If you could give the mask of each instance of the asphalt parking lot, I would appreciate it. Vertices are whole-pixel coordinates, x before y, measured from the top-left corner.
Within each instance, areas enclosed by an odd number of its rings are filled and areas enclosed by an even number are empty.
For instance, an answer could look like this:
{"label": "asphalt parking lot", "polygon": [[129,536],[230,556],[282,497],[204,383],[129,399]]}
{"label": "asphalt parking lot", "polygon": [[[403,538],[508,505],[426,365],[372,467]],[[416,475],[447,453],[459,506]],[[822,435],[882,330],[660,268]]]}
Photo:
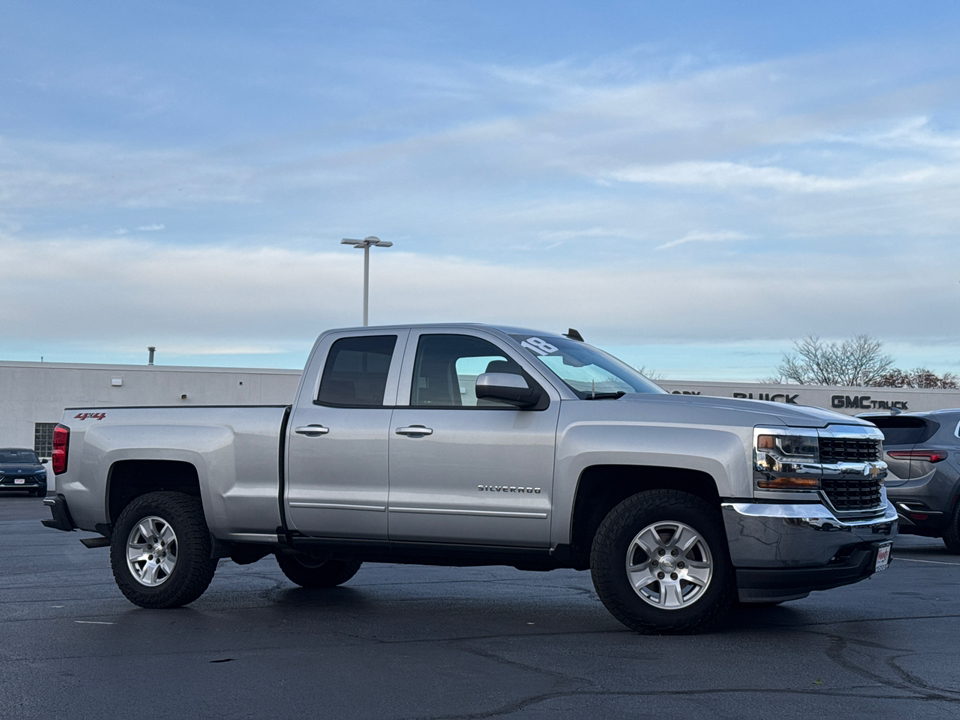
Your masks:
{"label": "asphalt parking lot", "polygon": [[526,573],[506,568],[459,569],[367,564],[346,586],[321,592],[298,588],[284,578],[272,558],[244,567],[222,560],[209,591],[189,608],[153,612],[130,605],[113,583],[106,549],[85,549],[78,534],[45,529],[39,522],[48,512],[37,498],[6,494],[0,502],[0,718],[265,718],[280,717],[345,718],[681,717],[724,718],[876,717],[953,718],[960,716],[960,557],[948,554],[940,541],[900,537],[890,569],[865,582],[780,606],[737,609],[722,627],[694,637],[646,637],[630,632],[608,614],[594,594],[588,572]]}

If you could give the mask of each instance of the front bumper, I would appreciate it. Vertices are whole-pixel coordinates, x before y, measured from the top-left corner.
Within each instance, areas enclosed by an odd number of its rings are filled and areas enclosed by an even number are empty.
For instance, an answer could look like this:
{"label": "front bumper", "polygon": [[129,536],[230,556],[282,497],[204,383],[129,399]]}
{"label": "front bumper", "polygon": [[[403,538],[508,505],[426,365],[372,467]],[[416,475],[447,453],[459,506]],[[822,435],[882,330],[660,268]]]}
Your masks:
{"label": "front bumper", "polygon": [[839,520],[827,507],[817,504],[797,504],[723,503],[722,510],[731,559],[736,571],[740,600],[746,602],[775,602],[803,597],[815,590],[822,590],[857,582],[873,574],[878,549],[882,543],[893,540],[897,533],[897,511],[887,501],[884,516],[861,520]]}
{"label": "front bumper", "polygon": [[[0,479],[0,491],[10,490],[11,491],[20,491],[29,490],[31,491],[42,490],[45,494],[47,486],[46,481],[40,481],[34,478],[19,478],[15,476],[9,476]],[[18,479],[22,482],[17,483]]]}

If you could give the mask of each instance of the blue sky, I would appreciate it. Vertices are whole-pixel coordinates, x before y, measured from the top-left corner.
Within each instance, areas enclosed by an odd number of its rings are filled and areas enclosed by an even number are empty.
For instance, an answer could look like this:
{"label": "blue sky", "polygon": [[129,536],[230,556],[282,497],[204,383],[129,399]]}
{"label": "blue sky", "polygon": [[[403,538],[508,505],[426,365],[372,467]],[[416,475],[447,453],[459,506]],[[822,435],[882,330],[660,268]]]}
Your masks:
{"label": "blue sky", "polygon": [[671,379],[754,380],[769,376],[792,342],[811,334],[838,339],[864,333],[880,338],[900,366],[960,372],[956,316],[960,212],[960,5],[947,2],[683,2],[396,2],[5,2],[0,34],[0,250],[4,291],[0,309],[0,360],[141,363],[153,344],[160,364],[284,367],[301,365],[317,332],[360,323],[362,253],[339,244],[340,238],[377,235],[395,246],[372,253],[371,323],[478,321],[582,332],[588,340]]}

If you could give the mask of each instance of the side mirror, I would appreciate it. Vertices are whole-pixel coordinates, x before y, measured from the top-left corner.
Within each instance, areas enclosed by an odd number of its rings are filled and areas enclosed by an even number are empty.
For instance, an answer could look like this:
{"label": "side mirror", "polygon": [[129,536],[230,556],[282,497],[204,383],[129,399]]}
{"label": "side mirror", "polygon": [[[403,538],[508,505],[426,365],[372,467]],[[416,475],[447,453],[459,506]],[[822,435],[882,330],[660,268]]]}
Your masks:
{"label": "side mirror", "polygon": [[476,383],[476,398],[488,398],[500,400],[521,407],[529,407],[537,404],[541,396],[541,391],[539,387],[531,387],[526,378],[519,374],[503,373],[484,373],[478,376]]}

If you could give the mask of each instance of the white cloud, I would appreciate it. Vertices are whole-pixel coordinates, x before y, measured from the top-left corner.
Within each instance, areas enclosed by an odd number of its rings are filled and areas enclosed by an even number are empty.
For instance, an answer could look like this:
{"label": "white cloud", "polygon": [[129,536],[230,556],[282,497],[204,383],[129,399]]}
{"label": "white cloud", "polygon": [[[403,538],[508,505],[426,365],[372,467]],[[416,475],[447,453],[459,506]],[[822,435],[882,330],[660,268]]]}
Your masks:
{"label": "white cloud", "polygon": [[946,182],[953,184],[960,182],[960,167],[917,167],[896,173],[871,171],[856,177],[831,177],[807,174],[780,167],[759,167],[730,162],[685,162],[662,166],[631,167],[609,173],[608,178],[623,182],[707,187],[717,189],[758,188],[789,192],[812,193],[835,193],[884,186],[931,185]]}
{"label": "white cloud", "polygon": [[[420,117],[416,108],[394,126],[396,107],[353,124],[299,134],[266,134],[235,144],[145,147],[79,141],[74,143],[0,138],[0,226],[33,217],[44,228],[53,212],[78,212],[111,219],[93,228],[116,226],[114,215],[147,208],[169,208],[193,214],[197,227],[178,220],[178,234],[207,242],[248,235],[275,238],[304,237],[304,227],[321,229],[356,225],[357,218],[413,238],[448,237],[468,247],[541,248],[544,239],[564,250],[608,237],[636,241],[642,251],[669,237],[682,238],[690,227],[740,227],[749,235],[823,236],[859,227],[864,235],[927,228],[924,232],[947,233],[958,213],[936,198],[958,191],[960,176],[950,133],[935,132],[928,114],[917,114],[938,100],[908,98],[898,68],[882,64],[872,85],[862,84],[860,58],[821,56],[717,66],[679,55],[665,57],[654,45],[581,62],[566,60],[529,67],[444,66],[417,81],[469,95],[477,102],[462,116],[450,111],[439,119]],[[806,195],[830,204],[812,214]],[[367,132],[366,125],[389,127],[389,132]],[[124,227],[136,227],[137,218],[124,217]],[[704,202],[705,192],[723,201]]]}
{"label": "white cloud", "polygon": [[[611,265],[586,263],[578,267],[520,267],[504,263],[482,263],[458,256],[430,256],[393,249],[377,253],[371,261],[371,318],[374,323],[469,321],[502,323],[550,329],[576,327],[600,341],[622,345],[648,343],[660,338],[706,340],[802,337],[810,333],[841,337],[862,332],[893,340],[895,335],[940,337],[943,323],[928,312],[931,286],[958,292],[955,274],[948,263],[932,264],[907,249],[897,258],[866,256],[853,263],[800,253],[775,258],[740,258],[711,266],[650,266],[640,260]],[[362,265],[358,252],[314,252],[272,248],[199,247],[181,248],[128,239],[31,243],[1,238],[0,263],[19,271],[5,280],[5,301],[0,309],[0,338],[51,338],[66,342],[109,343],[122,336],[134,343],[189,348],[194,354],[223,353],[240,347],[246,352],[266,352],[293,339],[306,343],[325,328],[358,324],[360,318]]]}
{"label": "white cloud", "polygon": [[[28,134],[0,137],[0,234],[0,262],[19,271],[6,282],[0,313],[0,337],[50,337],[101,343],[140,337],[194,354],[261,353],[359,319],[360,258],[349,250],[312,251],[370,233],[402,243],[372,259],[372,318],[379,323],[464,319],[563,328],[574,325],[595,336],[639,343],[655,338],[712,339],[897,332],[940,333],[927,311],[931,300],[958,286],[950,271],[960,229],[960,173],[951,81],[921,85],[911,73],[877,52],[869,57],[837,54],[723,65],[647,47],[620,54],[518,67],[398,65],[388,79],[396,84],[380,110],[369,110],[366,86],[330,88],[321,77],[304,92],[350,100],[334,115],[322,111],[287,125],[246,126],[234,136],[150,135],[155,145],[85,139],[52,141]],[[119,88],[148,113],[152,98],[136,76]],[[864,59],[872,61],[870,82],[863,82]],[[364,95],[362,118],[350,101]]]}
{"label": "white cloud", "polygon": [[906,118],[879,129],[867,129],[857,134],[847,134],[829,135],[824,138],[832,142],[847,143],[882,149],[916,149],[946,151],[952,156],[960,147],[960,133],[938,131],[931,127],[930,117],[922,116]]}
{"label": "white cloud", "polygon": [[662,250],[689,243],[715,243],[738,242],[750,239],[750,236],[739,232],[733,231],[703,232],[701,231],[691,231],[681,238],[665,243],[656,247],[655,250]]}

